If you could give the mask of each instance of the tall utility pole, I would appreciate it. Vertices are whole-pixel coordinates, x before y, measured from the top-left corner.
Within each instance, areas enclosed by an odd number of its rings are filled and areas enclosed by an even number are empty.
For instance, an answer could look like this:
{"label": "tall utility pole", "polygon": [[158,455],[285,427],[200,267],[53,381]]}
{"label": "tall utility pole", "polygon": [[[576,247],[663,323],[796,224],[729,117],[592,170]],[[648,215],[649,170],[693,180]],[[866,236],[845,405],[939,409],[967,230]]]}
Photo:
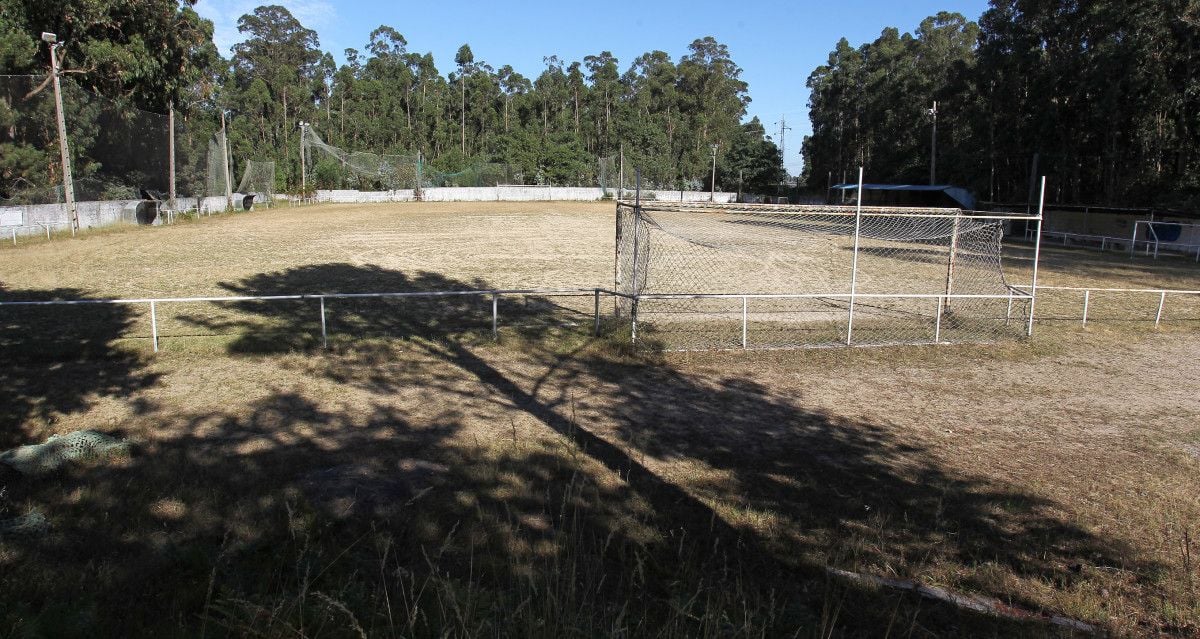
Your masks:
{"label": "tall utility pole", "polygon": [[460,82],[462,91],[461,92],[462,99],[461,100],[462,109],[461,120],[461,150],[464,156],[466,155],[465,148],[465,117],[466,113],[465,98],[465,81],[466,75],[465,70],[462,74],[461,82]]}
{"label": "tall utility pole", "polygon": [[937,125],[938,109],[937,102],[933,101],[933,107],[928,112],[932,119],[931,161],[930,170],[930,185],[936,185],[937,145]]}
{"label": "tall utility pole", "polygon": [[719,144],[711,144],[712,158],[712,180],[710,186],[710,202],[715,202],[715,182],[716,160]]}
{"label": "tall utility pole", "polygon": [[221,108],[221,131],[222,141],[221,145],[222,155],[222,166],[225,185],[225,189],[227,204],[227,211],[233,210],[233,203],[229,164],[229,155],[226,126],[226,112],[224,108]]}
{"label": "tall utility pole", "polygon": [[[780,129],[780,155],[786,165],[786,131],[793,129],[786,124],[786,114],[782,115],[779,123]],[[778,185],[777,196],[783,189],[783,181]],[[784,174],[786,180],[786,168]]]}
{"label": "tall utility pole", "polygon": [[78,211],[73,188],[73,180],[66,131],[60,82],[60,72],[57,51],[63,44],[57,42],[57,36],[53,33],[44,32],[40,35],[42,40],[48,43],[51,62],[51,72],[55,99],[57,124],[64,185],[64,195],[70,216],[73,232],[79,229],[79,222]]}

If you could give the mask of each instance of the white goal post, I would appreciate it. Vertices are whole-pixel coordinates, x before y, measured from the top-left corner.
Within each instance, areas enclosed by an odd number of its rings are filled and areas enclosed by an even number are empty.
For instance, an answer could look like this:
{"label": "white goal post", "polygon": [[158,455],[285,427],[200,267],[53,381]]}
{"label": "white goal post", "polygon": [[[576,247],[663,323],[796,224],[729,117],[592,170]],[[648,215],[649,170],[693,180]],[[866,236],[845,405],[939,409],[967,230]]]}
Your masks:
{"label": "white goal post", "polygon": [[1003,215],[950,209],[642,202],[618,201],[614,290],[621,294],[616,313],[630,321],[634,340],[670,350],[761,349],[831,346],[1000,341],[1028,334],[1036,286],[1014,286],[1007,280],[1002,264],[1001,245],[1006,223],[1041,220],[1040,215]]}
{"label": "white goal post", "polygon": [[1194,255],[1196,260],[1200,262],[1200,224],[1162,221],[1158,220],[1139,220],[1134,222],[1132,235],[1129,246],[1131,256],[1135,254],[1139,246],[1143,247],[1146,254],[1151,254],[1157,259],[1161,250],[1181,253],[1190,256]]}

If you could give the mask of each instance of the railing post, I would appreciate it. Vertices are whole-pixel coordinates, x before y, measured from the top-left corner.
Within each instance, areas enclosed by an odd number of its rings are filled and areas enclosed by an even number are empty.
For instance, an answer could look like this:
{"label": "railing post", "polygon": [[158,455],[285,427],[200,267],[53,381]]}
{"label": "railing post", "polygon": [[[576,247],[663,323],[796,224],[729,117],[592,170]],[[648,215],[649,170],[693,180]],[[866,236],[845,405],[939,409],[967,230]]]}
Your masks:
{"label": "railing post", "polygon": [[320,321],[322,341],[324,349],[328,349],[327,330],[325,306],[325,296],[319,296],[320,310]]}
{"label": "railing post", "polygon": [[1085,290],[1082,320],[1082,325],[1086,327],[1088,319],[1088,315],[1090,302],[1090,290]]}
{"label": "railing post", "polygon": [[1012,290],[1010,289],[1009,291],[1006,314],[1006,326],[1010,325],[1012,314],[1012,310],[1014,299]]}
{"label": "railing post", "polygon": [[594,292],[594,336],[599,337],[600,333],[600,289],[596,288]]}
{"label": "railing post", "polygon": [[1166,294],[1165,290],[1160,293],[1160,303],[1158,307],[1155,324],[1156,328],[1160,325],[1163,313],[1165,302]]}
{"label": "railing post", "polygon": [[942,316],[943,316],[945,298],[942,296],[938,296],[938,305],[935,323],[935,336],[934,343],[937,344],[941,343],[940,336]]}
{"label": "railing post", "polygon": [[748,299],[744,295],[742,298],[742,346],[743,350],[748,349]]}
{"label": "railing post", "polygon": [[153,351],[157,353],[159,350],[159,345],[157,325],[156,314],[156,305],[154,301],[150,301],[150,305],[152,329],[152,335]]}
{"label": "railing post", "polygon": [[492,295],[492,333],[494,341],[498,341],[498,294],[494,293]]}

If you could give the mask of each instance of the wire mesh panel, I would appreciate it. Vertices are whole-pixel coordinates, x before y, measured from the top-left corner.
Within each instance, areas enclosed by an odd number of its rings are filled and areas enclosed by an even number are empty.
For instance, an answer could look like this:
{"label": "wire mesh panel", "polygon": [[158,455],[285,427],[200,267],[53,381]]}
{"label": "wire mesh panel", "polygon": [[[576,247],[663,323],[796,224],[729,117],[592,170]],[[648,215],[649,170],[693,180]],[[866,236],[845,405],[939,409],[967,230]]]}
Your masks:
{"label": "wire mesh panel", "polygon": [[640,206],[618,203],[616,290],[628,297],[617,312],[636,310],[640,336],[648,343],[670,349],[777,348],[822,346],[840,344],[871,345],[940,342],[977,342],[1011,338],[1022,335],[1027,295],[1006,283],[1001,263],[1002,220],[944,209],[863,208],[861,218],[853,207],[819,206],[785,206],[647,203]]}

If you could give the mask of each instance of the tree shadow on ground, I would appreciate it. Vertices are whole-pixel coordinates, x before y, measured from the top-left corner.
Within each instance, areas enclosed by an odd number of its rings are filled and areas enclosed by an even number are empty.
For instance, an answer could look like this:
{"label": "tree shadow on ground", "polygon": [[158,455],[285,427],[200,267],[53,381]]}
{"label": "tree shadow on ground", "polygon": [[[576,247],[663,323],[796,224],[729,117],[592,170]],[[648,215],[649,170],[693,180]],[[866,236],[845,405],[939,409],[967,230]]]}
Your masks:
{"label": "tree shadow on ground", "polygon": [[[157,382],[157,376],[143,370],[145,362],[135,353],[119,348],[119,343],[134,325],[136,317],[129,306],[109,304],[26,306],[0,306],[0,350],[4,362],[0,372],[0,449],[26,443],[47,433],[23,430],[29,420],[36,420],[49,428],[58,415],[82,411],[100,396],[126,397]],[[87,300],[87,294],[76,289],[30,290],[0,287],[0,301]]]}
{"label": "tree shadow on ground", "polygon": [[[439,635],[879,636],[894,625],[925,636],[1056,636],[1048,626],[1007,622],[867,587],[829,581],[825,564],[881,573],[913,556],[971,567],[991,564],[1068,588],[1075,563],[1128,564],[1129,551],[1058,518],[1052,504],[1017,490],[943,470],[930,450],[884,426],[827,415],[746,379],[699,379],[652,358],[634,358],[580,337],[521,342],[521,350],[481,347],[459,337],[490,323],[490,310],[469,297],[451,297],[429,307],[358,299],[331,313],[346,334],[390,338],[345,343],[326,356],[287,363],[312,383],[308,390],[273,388],[222,411],[179,414],[156,408],[140,454],[122,465],[75,469],[51,484],[24,487],[25,498],[50,505],[55,533],[40,541],[0,545],[4,591],[25,593],[19,612],[53,630],[74,623],[137,633],[300,635]],[[249,296],[301,290],[462,290],[486,284],[337,264],[251,277],[226,288]],[[311,319],[269,305],[238,302],[233,326],[253,343],[232,342],[229,349],[288,352],[310,346]],[[771,526],[754,526],[745,513],[774,516]],[[981,593],[997,595],[994,584],[967,582]],[[532,315],[554,303],[534,299]]]}

